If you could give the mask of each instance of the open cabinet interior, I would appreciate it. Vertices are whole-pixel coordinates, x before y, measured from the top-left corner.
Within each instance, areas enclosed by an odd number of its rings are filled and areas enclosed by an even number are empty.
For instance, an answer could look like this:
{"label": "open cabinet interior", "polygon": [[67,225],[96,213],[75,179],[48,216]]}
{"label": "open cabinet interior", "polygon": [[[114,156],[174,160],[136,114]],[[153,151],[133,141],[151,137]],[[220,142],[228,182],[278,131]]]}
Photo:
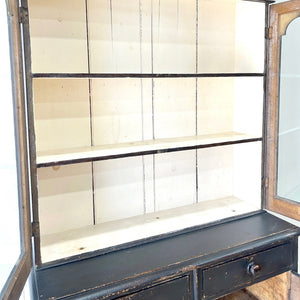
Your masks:
{"label": "open cabinet interior", "polygon": [[261,208],[261,189],[262,137],[265,62],[264,57],[265,3],[235,0],[112,0],[108,1],[92,0],[29,0],[29,14],[34,122],[38,192],[38,205],[42,263],[122,244],[254,211]]}

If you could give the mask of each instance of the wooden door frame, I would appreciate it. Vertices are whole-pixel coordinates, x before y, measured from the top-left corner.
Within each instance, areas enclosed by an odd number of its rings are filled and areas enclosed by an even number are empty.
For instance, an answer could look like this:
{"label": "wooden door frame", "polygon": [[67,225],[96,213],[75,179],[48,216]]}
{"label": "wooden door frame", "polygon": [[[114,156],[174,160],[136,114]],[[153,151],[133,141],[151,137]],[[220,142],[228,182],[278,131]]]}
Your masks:
{"label": "wooden door frame", "polygon": [[8,16],[8,26],[10,42],[12,80],[15,126],[18,179],[18,189],[19,201],[21,241],[21,253],[0,296],[2,300],[11,299],[18,299],[22,292],[25,284],[32,268],[31,224],[30,213],[30,198],[29,179],[28,156],[28,148],[26,124],[25,94],[24,83],[22,38],[20,25],[19,6],[18,0],[7,0]]}
{"label": "wooden door frame", "polygon": [[281,198],[276,195],[277,169],[277,154],[278,136],[277,132],[278,110],[278,96],[279,74],[280,42],[280,37],[286,33],[286,30],[291,21],[300,16],[300,0],[294,0],[276,4],[270,6],[270,17],[269,42],[268,65],[267,98],[266,124],[267,128],[266,139],[266,147],[265,156],[266,164],[265,166],[267,182],[266,193],[266,208],[270,210],[300,221],[300,204],[290,200]]}

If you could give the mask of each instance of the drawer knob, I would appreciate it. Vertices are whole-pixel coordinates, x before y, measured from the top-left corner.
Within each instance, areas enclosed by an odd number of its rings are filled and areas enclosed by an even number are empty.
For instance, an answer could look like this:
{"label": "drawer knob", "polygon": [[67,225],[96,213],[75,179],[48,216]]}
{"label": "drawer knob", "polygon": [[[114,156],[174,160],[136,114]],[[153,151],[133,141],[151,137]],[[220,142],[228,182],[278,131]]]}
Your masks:
{"label": "drawer knob", "polygon": [[251,262],[248,266],[247,271],[248,269],[248,273],[252,275],[253,276],[255,276],[260,270],[261,272],[261,266],[257,264],[256,264],[253,262]]}

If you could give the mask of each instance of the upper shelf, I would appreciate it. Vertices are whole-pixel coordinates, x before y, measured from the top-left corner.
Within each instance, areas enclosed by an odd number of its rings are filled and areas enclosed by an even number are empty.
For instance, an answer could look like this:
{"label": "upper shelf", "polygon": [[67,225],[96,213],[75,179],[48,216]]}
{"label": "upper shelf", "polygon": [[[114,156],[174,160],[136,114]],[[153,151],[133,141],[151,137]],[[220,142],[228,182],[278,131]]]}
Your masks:
{"label": "upper shelf", "polygon": [[265,76],[265,73],[177,73],[179,74],[173,73],[33,73],[32,76],[34,78],[190,78],[213,77],[261,77]]}
{"label": "upper shelf", "polygon": [[107,145],[84,147],[74,149],[70,149],[47,151],[42,151],[37,153],[37,167],[44,167],[77,163],[108,159],[126,157],[131,156],[152,154],[187,150],[200,148],[220,146],[234,144],[250,142],[261,141],[261,137],[235,132],[223,132],[225,133],[193,136],[186,137],[150,140],[111,145]]}
{"label": "upper shelf", "polygon": [[263,72],[265,68],[265,1],[218,0],[200,1],[191,0],[179,1],[176,6],[172,0],[154,1],[143,1],[137,0],[125,1],[69,0],[61,1],[58,7],[54,1],[47,1],[31,0],[29,8],[30,38],[30,44],[32,56],[32,73],[176,73],[227,73],[239,72],[252,73]]}

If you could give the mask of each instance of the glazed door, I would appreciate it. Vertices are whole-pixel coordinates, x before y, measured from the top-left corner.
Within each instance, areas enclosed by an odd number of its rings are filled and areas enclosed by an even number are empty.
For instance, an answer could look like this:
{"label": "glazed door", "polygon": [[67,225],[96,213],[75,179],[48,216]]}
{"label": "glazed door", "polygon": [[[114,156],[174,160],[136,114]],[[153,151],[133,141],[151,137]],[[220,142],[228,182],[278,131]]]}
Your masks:
{"label": "glazed door", "polygon": [[267,132],[266,143],[267,147],[266,156],[267,161],[266,168],[267,183],[266,196],[267,209],[280,213],[296,220],[300,220],[300,55],[300,41],[299,37],[300,33],[300,0],[295,0],[273,5],[272,4],[270,12],[269,49],[269,57],[267,101]]}
{"label": "glazed door", "polygon": [[27,146],[24,97],[21,38],[19,19],[19,8],[18,1],[12,1],[1,1],[0,6],[0,22],[1,26],[0,35],[1,44],[0,51],[0,89],[1,93],[0,108],[0,136],[1,140],[0,173],[1,184],[0,195],[0,242],[1,246],[0,253],[0,299],[18,299],[23,289],[32,266],[32,259],[30,239],[31,233],[30,227],[29,202],[30,195],[28,187]]}

